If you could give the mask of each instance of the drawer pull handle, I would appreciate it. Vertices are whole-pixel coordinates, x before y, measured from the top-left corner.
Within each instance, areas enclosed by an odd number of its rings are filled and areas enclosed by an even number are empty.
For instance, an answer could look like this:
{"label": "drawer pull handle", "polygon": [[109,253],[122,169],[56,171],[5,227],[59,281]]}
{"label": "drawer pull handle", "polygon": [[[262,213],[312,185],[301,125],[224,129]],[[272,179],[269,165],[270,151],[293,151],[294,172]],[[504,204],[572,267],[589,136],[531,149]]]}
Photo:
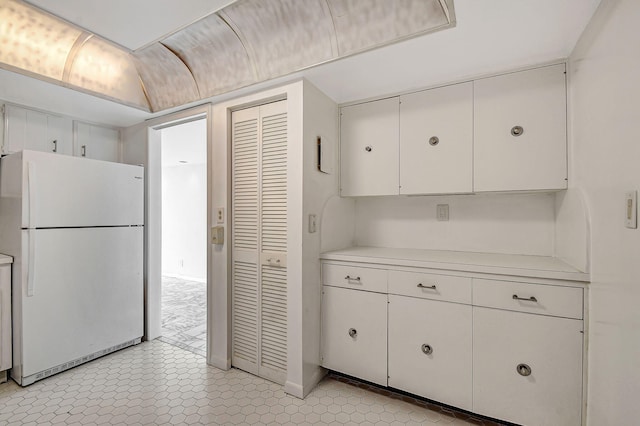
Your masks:
{"label": "drawer pull handle", "polygon": [[518,364],[516,368],[517,371],[520,375],[525,377],[531,375],[532,371],[531,367],[526,364]]}
{"label": "drawer pull handle", "polygon": [[421,347],[422,352],[426,355],[431,355],[433,352],[433,347],[427,344],[423,344]]}
{"label": "drawer pull handle", "polygon": [[533,296],[532,296],[528,298],[524,298],[520,297],[516,294],[515,294],[511,297],[515,300],[526,301],[537,302],[537,298]]}
{"label": "drawer pull handle", "polygon": [[357,335],[357,330],[353,328],[350,328],[348,332],[349,336],[353,338],[355,338]]}
{"label": "drawer pull handle", "polygon": [[426,286],[421,283],[420,282],[417,286],[418,288],[429,289],[435,290],[437,289],[436,284],[430,286]]}
{"label": "drawer pull handle", "polygon": [[345,278],[345,280],[350,281],[356,281],[360,282],[361,280],[361,278],[359,277],[355,277],[355,278],[348,275]]}

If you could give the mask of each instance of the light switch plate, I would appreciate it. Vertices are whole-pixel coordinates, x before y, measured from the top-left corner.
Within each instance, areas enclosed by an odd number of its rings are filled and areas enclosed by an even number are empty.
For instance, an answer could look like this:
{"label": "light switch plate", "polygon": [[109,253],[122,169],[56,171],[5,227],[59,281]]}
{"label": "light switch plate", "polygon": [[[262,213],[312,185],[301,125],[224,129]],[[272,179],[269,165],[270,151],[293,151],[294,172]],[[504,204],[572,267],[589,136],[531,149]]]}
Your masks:
{"label": "light switch plate", "polygon": [[211,228],[211,243],[213,244],[220,245],[224,244],[224,227],[220,226],[216,226]]}
{"label": "light switch plate", "polygon": [[310,214],[309,217],[308,232],[311,233],[315,233],[317,229],[317,216],[314,214]]}
{"label": "light switch plate", "polygon": [[448,221],[449,219],[449,205],[447,204],[438,204],[437,207],[437,221]]}
{"label": "light switch plate", "polygon": [[224,223],[224,208],[218,208],[216,214],[216,221],[219,225],[220,224]]}
{"label": "light switch plate", "polygon": [[637,229],[637,191],[630,191],[625,193],[625,227],[632,229]]}

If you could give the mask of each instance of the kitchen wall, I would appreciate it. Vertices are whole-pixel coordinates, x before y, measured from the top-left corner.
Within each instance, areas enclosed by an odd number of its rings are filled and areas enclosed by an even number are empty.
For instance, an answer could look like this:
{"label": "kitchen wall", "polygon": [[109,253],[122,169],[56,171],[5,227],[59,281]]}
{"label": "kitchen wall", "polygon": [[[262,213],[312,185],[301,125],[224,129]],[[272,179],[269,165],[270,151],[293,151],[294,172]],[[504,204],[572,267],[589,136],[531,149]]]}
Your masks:
{"label": "kitchen wall", "polygon": [[206,282],[207,238],[207,228],[206,216],[207,210],[206,201],[207,197],[206,190],[207,171],[206,164],[189,164],[180,166],[162,167],[162,274],[181,277],[192,280]]}
{"label": "kitchen wall", "polygon": [[[554,252],[554,225],[555,215],[553,194],[479,194],[472,195],[401,197],[374,197],[357,199],[355,206],[355,244],[361,246],[468,251],[552,256]],[[436,221],[436,209],[438,204],[449,204],[449,221]]]}
{"label": "kitchen wall", "polygon": [[588,425],[625,425],[637,423],[640,413],[637,397],[640,393],[640,311],[638,304],[640,297],[640,230],[624,228],[625,211],[624,192],[631,190],[640,190],[640,147],[637,128],[640,118],[640,30],[640,3],[636,0],[612,0],[603,2],[570,58],[570,145],[572,161],[570,165],[570,183],[583,191],[591,218],[591,262],[588,400]]}

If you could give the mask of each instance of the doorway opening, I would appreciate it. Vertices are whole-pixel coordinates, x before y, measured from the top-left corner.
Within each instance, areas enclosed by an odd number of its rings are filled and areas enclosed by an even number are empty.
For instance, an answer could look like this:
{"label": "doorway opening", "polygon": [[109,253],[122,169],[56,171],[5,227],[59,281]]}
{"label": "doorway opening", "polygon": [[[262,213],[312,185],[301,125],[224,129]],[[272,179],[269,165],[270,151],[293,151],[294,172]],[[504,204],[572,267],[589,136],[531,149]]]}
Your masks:
{"label": "doorway opening", "polygon": [[206,357],[207,331],[207,139],[206,120],[204,118],[160,129],[161,162],[162,234],[161,340],[189,351]]}

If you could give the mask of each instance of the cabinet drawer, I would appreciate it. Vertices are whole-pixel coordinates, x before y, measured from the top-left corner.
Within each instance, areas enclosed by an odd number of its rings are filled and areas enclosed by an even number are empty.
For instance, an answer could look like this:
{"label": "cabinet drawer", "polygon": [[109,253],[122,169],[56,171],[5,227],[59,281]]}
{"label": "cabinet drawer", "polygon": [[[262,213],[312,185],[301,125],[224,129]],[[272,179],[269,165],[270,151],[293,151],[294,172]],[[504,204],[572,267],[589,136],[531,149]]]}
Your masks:
{"label": "cabinet drawer", "polygon": [[583,321],[578,320],[473,307],[473,412],[523,425],[553,426],[558,425],[581,425],[583,337]]}
{"label": "cabinet drawer", "polygon": [[472,278],[433,274],[396,271],[389,271],[389,276],[388,293],[430,299],[470,304],[472,299],[471,292]]}
{"label": "cabinet drawer", "polygon": [[389,386],[467,410],[472,410],[472,306],[391,295],[389,297],[388,330],[388,352]]}
{"label": "cabinet drawer", "polygon": [[387,270],[362,267],[358,267],[343,265],[327,264],[323,264],[322,270],[323,284],[326,285],[361,290],[385,293],[387,292]]}
{"label": "cabinet drawer", "polygon": [[364,379],[385,386],[387,385],[387,295],[325,286],[323,290],[322,309],[322,366],[326,368]]}
{"label": "cabinet drawer", "polygon": [[518,282],[477,279],[473,279],[473,305],[504,309],[523,312],[571,318],[583,319],[583,290],[579,288],[546,285]]}

